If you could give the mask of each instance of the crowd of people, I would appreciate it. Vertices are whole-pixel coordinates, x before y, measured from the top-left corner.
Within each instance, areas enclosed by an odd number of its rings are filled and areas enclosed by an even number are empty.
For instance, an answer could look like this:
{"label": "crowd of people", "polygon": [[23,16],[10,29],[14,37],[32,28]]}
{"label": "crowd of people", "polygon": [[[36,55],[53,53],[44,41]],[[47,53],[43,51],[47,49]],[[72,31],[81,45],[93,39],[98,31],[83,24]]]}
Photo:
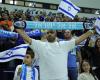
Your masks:
{"label": "crowd of people", "polygon": [[[92,22],[96,19],[94,18],[80,18],[77,16],[72,20],[62,14],[58,13],[55,13],[49,12],[47,15],[46,11],[34,11],[28,9],[25,13],[23,10],[19,10],[15,9],[14,11],[10,12],[4,7],[5,8],[0,7],[0,29],[8,31],[12,31],[17,32],[20,34],[18,38],[0,38],[0,52],[3,51],[7,50],[25,42],[29,43],[31,48],[34,52],[34,54],[38,54],[39,56],[39,61],[38,66],[39,66],[40,80],[68,80],[69,77],[69,80],[99,80],[100,78],[100,39],[100,35],[96,34],[92,36],[90,35],[95,32],[91,31],[90,31],[84,27],[84,30],[75,30],[71,31],[67,30],[51,31],[44,32],[45,34],[41,36],[33,36],[30,38],[29,36],[25,35],[25,32],[21,29],[14,28],[13,23],[17,21],[23,20],[34,21],[38,21],[63,22]],[[0,63],[0,65],[1,69],[5,69],[5,64],[9,67],[13,67],[14,68],[13,70],[15,71],[16,66],[22,63],[22,61],[17,60],[13,60],[13,64],[12,62],[7,63]],[[42,40],[44,41],[40,41],[40,40],[45,37],[46,38]],[[21,39],[21,40],[19,43],[18,40]],[[26,75],[31,75],[31,73],[30,73]],[[55,41],[56,39],[57,36],[57,41]],[[79,36],[83,34],[83,36]],[[26,79],[30,79],[30,80],[32,79],[28,78]],[[23,37],[24,41],[22,39]],[[29,53],[28,57],[30,55]],[[68,77],[67,75],[68,72]],[[78,62],[78,66],[77,64]]]}

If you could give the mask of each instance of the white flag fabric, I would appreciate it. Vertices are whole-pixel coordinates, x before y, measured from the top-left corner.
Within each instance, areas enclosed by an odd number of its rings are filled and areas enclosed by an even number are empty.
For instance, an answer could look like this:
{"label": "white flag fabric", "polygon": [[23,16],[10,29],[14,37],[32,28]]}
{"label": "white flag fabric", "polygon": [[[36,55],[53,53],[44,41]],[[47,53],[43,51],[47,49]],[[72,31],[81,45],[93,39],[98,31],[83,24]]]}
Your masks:
{"label": "white flag fabric", "polygon": [[97,33],[100,35],[100,15],[96,20],[95,24]]}
{"label": "white flag fabric", "polygon": [[74,18],[78,11],[79,13],[80,9],[80,8],[73,4],[71,1],[67,0],[62,0],[58,8],[58,11],[73,19],[74,19]]}
{"label": "white flag fabric", "polygon": [[0,62],[7,62],[14,59],[23,59],[25,57],[27,48],[28,48],[28,44],[22,44],[20,45],[5,51],[1,52],[0,53]]}

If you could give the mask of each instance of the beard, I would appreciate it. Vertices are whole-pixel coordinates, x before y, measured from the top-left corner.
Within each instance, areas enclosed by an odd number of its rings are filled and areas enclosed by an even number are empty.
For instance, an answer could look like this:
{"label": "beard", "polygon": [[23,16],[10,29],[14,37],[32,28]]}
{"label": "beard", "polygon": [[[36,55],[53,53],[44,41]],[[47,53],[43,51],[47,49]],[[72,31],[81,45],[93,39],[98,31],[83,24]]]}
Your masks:
{"label": "beard", "polygon": [[48,42],[54,42],[56,38],[51,36],[48,36],[47,39]]}

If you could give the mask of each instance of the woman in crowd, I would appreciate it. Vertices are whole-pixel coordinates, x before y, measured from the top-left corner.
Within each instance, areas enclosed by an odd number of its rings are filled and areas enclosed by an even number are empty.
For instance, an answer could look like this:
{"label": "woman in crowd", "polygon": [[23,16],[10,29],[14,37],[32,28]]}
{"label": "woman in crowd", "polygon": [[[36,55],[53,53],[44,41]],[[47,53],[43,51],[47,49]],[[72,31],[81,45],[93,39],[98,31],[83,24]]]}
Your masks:
{"label": "woman in crowd", "polygon": [[[90,64],[91,64],[92,67],[95,73],[99,80],[100,80],[100,36],[97,37],[95,42],[91,42],[89,38],[86,42],[86,46],[85,44],[84,49],[82,52],[83,56],[85,52],[86,55],[81,58],[84,59],[88,59]],[[91,47],[91,46],[88,45],[93,43],[95,45]]]}
{"label": "woman in crowd", "polygon": [[92,48],[90,49],[91,55],[91,61],[93,68],[94,66],[94,71],[99,80],[100,80],[100,38],[99,36],[96,40],[94,48]]}
{"label": "woman in crowd", "polygon": [[96,76],[95,76],[89,63],[87,60],[84,60],[81,64],[81,72],[79,76],[78,75],[78,80],[98,80]]}

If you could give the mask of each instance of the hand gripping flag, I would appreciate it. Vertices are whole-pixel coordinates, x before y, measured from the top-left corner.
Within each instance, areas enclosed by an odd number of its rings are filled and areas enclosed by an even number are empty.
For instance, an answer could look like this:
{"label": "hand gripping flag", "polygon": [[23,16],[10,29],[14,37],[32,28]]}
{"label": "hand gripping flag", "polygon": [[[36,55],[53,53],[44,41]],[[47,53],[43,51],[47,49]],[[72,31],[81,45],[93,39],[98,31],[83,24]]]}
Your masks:
{"label": "hand gripping flag", "polygon": [[96,20],[95,24],[97,33],[100,35],[100,15]]}
{"label": "hand gripping flag", "polygon": [[73,19],[74,19],[74,18],[78,11],[79,13],[80,9],[80,8],[73,4],[71,1],[67,0],[62,0],[58,8],[58,11]]}
{"label": "hand gripping flag", "polygon": [[0,62],[7,62],[14,59],[23,59],[25,57],[27,48],[28,48],[28,44],[22,44],[20,45],[5,51],[1,52],[0,53]]}

